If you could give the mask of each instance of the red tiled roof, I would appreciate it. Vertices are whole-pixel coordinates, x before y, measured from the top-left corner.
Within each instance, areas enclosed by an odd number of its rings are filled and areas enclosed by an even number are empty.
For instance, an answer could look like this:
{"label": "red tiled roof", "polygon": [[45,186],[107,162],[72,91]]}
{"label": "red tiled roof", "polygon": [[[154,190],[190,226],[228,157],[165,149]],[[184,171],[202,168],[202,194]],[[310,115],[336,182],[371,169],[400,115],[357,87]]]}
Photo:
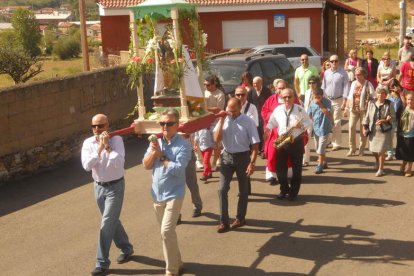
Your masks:
{"label": "red tiled roof", "polygon": [[[321,2],[321,0],[187,0],[187,2],[199,5],[207,6],[220,5],[248,4],[262,4],[277,3],[281,3],[314,2]],[[96,2],[104,7],[109,8],[124,8],[130,6],[135,6],[145,1],[143,0],[96,0]]]}
{"label": "red tiled roof", "polygon": [[[364,13],[345,4],[344,4],[337,0],[187,0],[187,2],[195,4],[201,6],[229,5],[257,4],[265,4],[288,3],[319,3],[324,2],[328,3],[337,8],[340,8],[341,10],[351,12],[359,15],[363,15]],[[131,6],[135,6],[145,1],[143,0],[94,0],[99,4],[105,8],[125,8]]]}

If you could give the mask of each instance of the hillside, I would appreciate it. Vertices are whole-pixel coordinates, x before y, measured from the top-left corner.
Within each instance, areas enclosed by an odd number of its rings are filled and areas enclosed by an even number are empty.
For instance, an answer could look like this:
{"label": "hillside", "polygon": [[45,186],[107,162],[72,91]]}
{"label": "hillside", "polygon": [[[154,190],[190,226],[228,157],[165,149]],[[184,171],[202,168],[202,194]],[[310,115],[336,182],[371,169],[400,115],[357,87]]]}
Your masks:
{"label": "hillside", "polygon": [[[373,17],[379,19],[386,13],[394,15],[399,16],[400,12],[399,7],[399,0],[339,0],[342,2],[352,7],[360,10],[367,14],[367,3],[369,3],[369,13],[370,17]],[[414,12],[414,1],[411,0],[407,0],[407,13]],[[357,21],[365,20],[365,16],[359,16]],[[409,16],[406,17],[409,19]]]}

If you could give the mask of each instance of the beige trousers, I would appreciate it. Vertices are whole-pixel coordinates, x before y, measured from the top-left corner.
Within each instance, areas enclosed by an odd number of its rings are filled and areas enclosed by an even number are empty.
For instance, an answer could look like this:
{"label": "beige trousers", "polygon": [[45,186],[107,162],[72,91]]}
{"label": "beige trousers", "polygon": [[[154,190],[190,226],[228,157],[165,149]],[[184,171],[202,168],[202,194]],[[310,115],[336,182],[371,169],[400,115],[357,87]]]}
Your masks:
{"label": "beige trousers", "polygon": [[367,139],[368,138],[363,135],[362,128],[362,122],[365,112],[366,111],[351,111],[349,116],[349,146],[350,150],[354,151],[357,149],[356,144],[356,132],[357,124],[358,124],[360,132],[360,136],[359,149],[365,149]]}
{"label": "beige trousers", "polygon": [[333,148],[334,147],[341,146],[342,142],[341,123],[342,117],[342,113],[341,106],[344,98],[340,98],[338,99],[331,100],[332,106],[334,124],[333,126],[331,140]]}
{"label": "beige trousers", "polygon": [[156,216],[158,222],[161,227],[161,236],[163,247],[163,252],[166,263],[166,273],[177,274],[179,273],[179,269],[182,264],[181,256],[180,251],[178,245],[177,235],[175,230],[178,218],[180,214],[181,209],[183,202],[183,198],[177,198],[161,202],[154,202],[153,206]]}

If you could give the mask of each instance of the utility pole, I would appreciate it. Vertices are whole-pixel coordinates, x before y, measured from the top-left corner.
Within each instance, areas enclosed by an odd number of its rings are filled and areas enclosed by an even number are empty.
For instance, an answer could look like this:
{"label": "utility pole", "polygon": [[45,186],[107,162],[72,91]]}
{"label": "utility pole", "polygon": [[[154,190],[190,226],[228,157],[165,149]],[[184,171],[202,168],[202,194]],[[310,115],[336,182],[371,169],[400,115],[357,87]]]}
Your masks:
{"label": "utility pole", "polygon": [[88,46],[87,36],[86,27],[85,5],[85,0],[79,0],[80,23],[81,39],[82,56],[83,62],[83,67],[84,71],[90,71],[89,55]]}
{"label": "utility pole", "polygon": [[402,46],[406,31],[406,0],[401,0],[399,4],[400,12],[400,37],[399,41],[400,43],[400,47]]}
{"label": "utility pole", "polygon": [[367,0],[367,6],[366,21],[366,25],[367,31],[370,31],[369,18],[369,0]]}

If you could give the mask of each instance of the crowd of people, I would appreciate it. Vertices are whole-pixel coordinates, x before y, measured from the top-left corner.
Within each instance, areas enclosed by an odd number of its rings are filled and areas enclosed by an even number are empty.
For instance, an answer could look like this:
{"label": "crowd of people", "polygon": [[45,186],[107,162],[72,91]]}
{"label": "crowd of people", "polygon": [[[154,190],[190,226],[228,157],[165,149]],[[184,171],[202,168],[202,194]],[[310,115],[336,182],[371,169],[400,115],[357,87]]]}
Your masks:
{"label": "crowd of people", "polygon": [[[341,123],[343,116],[349,116],[347,158],[365,155],[367,143],[375,159],[375,176],[380,177],[384,175],[385,161],[395,158],[401,161],[400,172],[407,177],[411,177],[414,158],[414,51],[407,37],[399,53],[399,74],[397,79],[397,69],[388,52],[383,53],[381,60],[375,60],[373,50],[367,50],[365,59],[357,58],[357,50],[350,50],[348,59],[341,61],[337,55],[333,55],[319,68],[310,65],[308,56],[304,54],[300,56],[301,66],[296,69],[293,88],[283,79],[275,79],[271,87],[265,87],[260,76],[251,76],[249,72],[242,73],[240,85],[235,89],[234,95],[227,98],[221,87],[219,77],[212,75],[204,80],[206,109],[210,112],[227,114],[220,117],[208,128],[200,130],[188,137],[178,133],[179,113],[174,109],[168,109],[163,112],[159,121],[162,137],[150,137],[149,146],[143,159],[144,168],[152,171],[152,193],[154,214],[159,224],[166,267],[166,276],[178,275],[183,267],[175,229],[180,219],[186,184],[190,191],[193,207],[193,217],[201,216],[203,207],[198,186],[196,168],[203,169],[200,181],[207,181],[217,173],[220,178],[218,192],[220,216],[217,232],[222,233],[245,225],[248,205],[248,197],[251,192],[250,176],[255,172],[256,158],[266,159],[265,179],[272,185],[280,184],[280,192],[276,199],[293,201],[297,199],[302,181],[302,167],[310,165],[310,144],[314,141],[317,158],[314,174],[322,174],[328,167],[327,147],[334,151],[344,148],[341,132]],[[109,270],[109,251],[112,239],[121,252],[116,262],[126,263],[135,252],[119,219],[124,195],[124,144],[119,136],[109,137],[109,120],[104,114],[97,114],[91,119],[93,136],[85,140],[82,149],[82,164],[85,170],[92,171],[96,199],[102,218],[98,244],[96,266],[90,275],[107,275]],[[239,190],[236,219],[230,222],[228,192],[235,173]]]}

